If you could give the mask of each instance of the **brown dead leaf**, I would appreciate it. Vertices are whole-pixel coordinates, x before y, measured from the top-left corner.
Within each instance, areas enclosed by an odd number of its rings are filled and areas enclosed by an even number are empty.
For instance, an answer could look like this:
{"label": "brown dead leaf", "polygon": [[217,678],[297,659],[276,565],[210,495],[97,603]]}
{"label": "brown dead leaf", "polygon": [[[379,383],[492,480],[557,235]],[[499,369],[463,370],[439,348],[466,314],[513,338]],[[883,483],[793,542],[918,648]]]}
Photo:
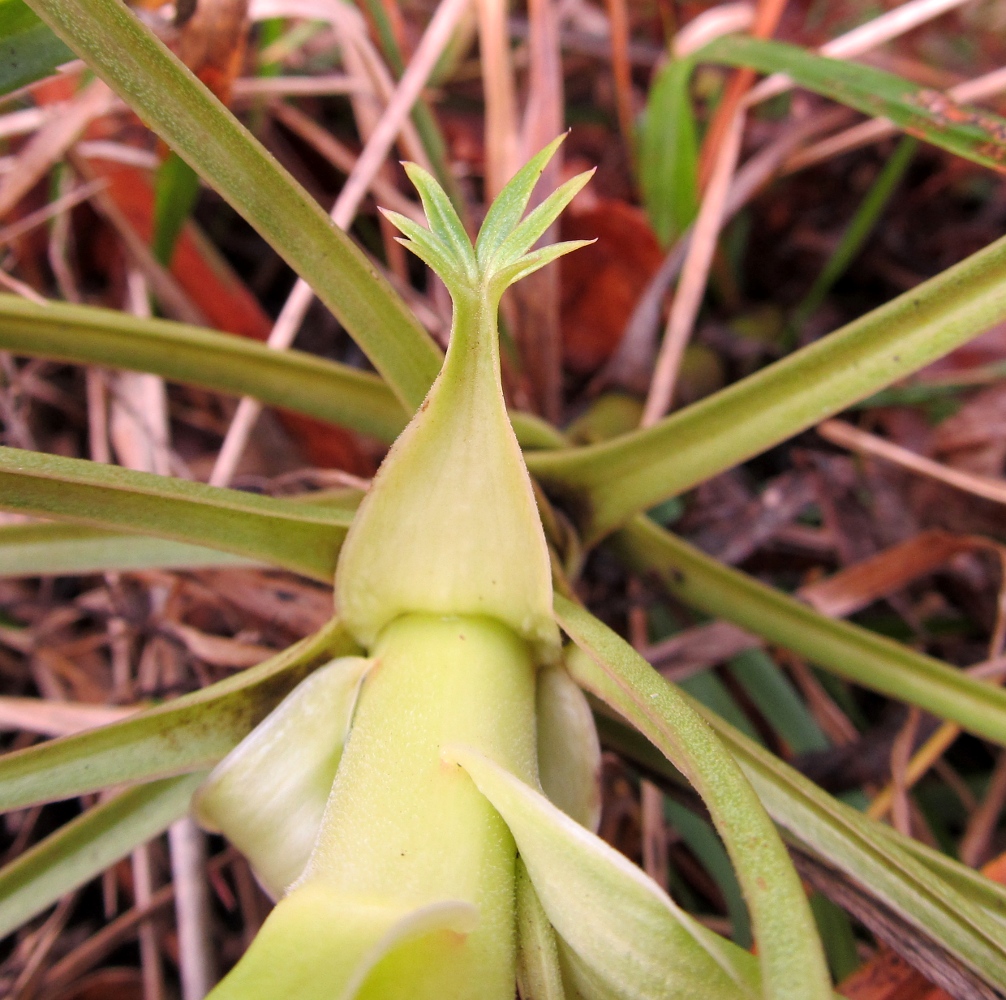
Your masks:
{"label": "brown dead leaf", "polygon": [[563,240],[593,239],[597,242],[561,259],[561,317],[564,359],[569,368],[580,374],[588,374],[597,370],[613,353],[636,303],[662,262],[662,256],[658,243],[641,210],[618,199],[602,198],[593,207],[563,217],[561,233]]}
{"label": "brown dead leaf", "polygon": [[930,446],[933,453],[940,456],[948,465],[983,476],[1002,477],[1006,456],[1006,385],[999,384],[988,388],[976,394],[954,415],[941,422],[932,434]]}
{"label": "brown dead leaf", "polygon": [[298,637],[307,636],[325,624],[333,615],[332,588],[324,589],[306,584],[291,577],[278,578],[265,572],[254,570],[231,570],[223,571],[205,570],[195,574],[202,583],[216,592],[227,602],[267,623],[287,629]]}
{"label": "brown dead leaf", "polygon": [[233,83],[243,65],[248,29],[248,0],[199,0],[194,13],[181,27],[178,43],[178,56],[206,86],[225,104],[229,103]]}
{"label": "brown dead leaf", "polygon": [[52,737],[67,735],[115,722],[144,706],[110,706],[76,702],[61,702],[38,698],[0,697],[0,729],[6,730],[25,731]]}
{"label": "brown dead leaf", "polygon": [[240,669],[254,666],[273,655],[276,651],[270,648],[230,638],[212,635],[177,622],[165,622],[163,627],[166,632],[183,643],[190,653],[207,663],[215,666],[233,669]]}
{"label": "brown dead leaf", "polygon": [[935,529],[921,532],[912,538],[853,565],[820,582],[801,588],[800,596],[822,614],[841,619],[902,588],[914,580],[932,572],[963,552],[991,551],[1002,558],[1004,549],[992,540],[976,536],[962,536]]}

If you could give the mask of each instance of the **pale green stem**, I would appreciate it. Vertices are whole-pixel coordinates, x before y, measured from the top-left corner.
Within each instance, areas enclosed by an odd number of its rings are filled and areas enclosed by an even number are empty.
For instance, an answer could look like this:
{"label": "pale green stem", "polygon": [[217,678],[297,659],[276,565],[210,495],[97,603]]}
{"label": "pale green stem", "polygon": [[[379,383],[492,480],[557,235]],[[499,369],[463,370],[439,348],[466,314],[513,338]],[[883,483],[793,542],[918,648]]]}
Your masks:
{"label": "pale green stem", "polygon": [[[409,996],[415,1000],[446,1000],[441,976],[434,984],[421,972],[437,966],[450,971],[450,1000],[512,1000],[515,980],[514,842],[504,822],[458,766],[441,761],[441,748],[454,742],[474,747],[534,786],[537,782],[534,719],[534,667],[525,644],[503,625],[488,618],[405,615],[384,631],[373,651],[377,663],[363,684],[355,717],[314,854],[302,880],[304,884],[323,885],[345,897],[349,920],[355,903],[393,902],[412,908],[447,899],[473,903],[480,909],[477,928],[463,940],[444,934],[406,946],[382,974],[381,966],[362,996]],[[381,976],[409,984],[400,995]]]}

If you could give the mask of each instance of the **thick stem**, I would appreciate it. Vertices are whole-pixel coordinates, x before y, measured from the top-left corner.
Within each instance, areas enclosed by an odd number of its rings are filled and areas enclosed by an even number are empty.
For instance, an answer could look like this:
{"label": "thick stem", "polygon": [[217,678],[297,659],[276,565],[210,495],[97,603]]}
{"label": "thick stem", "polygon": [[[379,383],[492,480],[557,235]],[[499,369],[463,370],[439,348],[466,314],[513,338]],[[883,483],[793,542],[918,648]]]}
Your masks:
{"label": "thick stem", "polygon": [[[530,783],[537,784],[534,708],[534,667],[525,643],[506,627],[488,618],[406,615],[387,627],[373,651],[377,662],[364,683],[354,721],[315,850],[302,882],[326,887],[346,899],[350,920],[354,901],[412,908],[443,900],[459,900],[474,904],[480,913],[476,929],[465,937],[441,933],[405,946],[375,971],[361,997],[407,995],[416,1000],[512,1000],[515,975],[514,940],[514,842],[505,824],[460,768],[441,761],[441,749],[448,744],[469,744]],[[448,994],[441,974],[431,983],[426,973],[437,966],[450,970]],[[442,962],[431,962],[431,949],[443,949]]]}

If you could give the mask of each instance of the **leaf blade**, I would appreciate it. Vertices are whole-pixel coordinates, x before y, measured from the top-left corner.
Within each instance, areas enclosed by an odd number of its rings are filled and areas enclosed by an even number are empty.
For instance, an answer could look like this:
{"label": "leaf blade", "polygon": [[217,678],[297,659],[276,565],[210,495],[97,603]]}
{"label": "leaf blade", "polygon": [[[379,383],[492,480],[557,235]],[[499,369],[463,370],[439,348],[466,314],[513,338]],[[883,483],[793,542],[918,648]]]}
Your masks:
{"label": "leaf blade", "polygon": [[35,803],[58,800],[98,790],[109,785],[149,780],[211,767],[233,748],[281,698],[327,656],[356,653],[356,646],[335,620],[320,631],[257,666],[194,693],[104,727],[0,756],[0,812]]}
{"label": "leaf blade", "polygon": [[854,108],[870,116],[887,118],[907,133],[969,160],[1000,172],[1006,171],[1006,121],[992,113],[959,105],[939,91],[921,87],[894,74],[855,62],[828,58],[787,43],[736,34],[720,37],[695,54],[696,61],[711,61],[749,67],[762,72],[785,72],[799,85]]}
{"label": "leaf blade", "polygon": [[86,883],[140,844],[156,836],[187,812],[192,792],[203,776],[197,773],[151,783],[126,792],[101,805],[95,806],[22,854],[0,871],[0,938],[5,936],[52,904],[61,896]]}
{"label": "leaf blade", "polygon": [[224,107],[128,9],[114,0],[30,0],[29,5],[71,48],[256,229],[308,283],[345,326],[408,410],[418,407],[437,374],[442,360],[440,351],[401,300],[350,239],[333,225],[326,214]]}
{"label": "leaf blade", "polygon": [[662,678],[631,646],[582,608],[557,594],[555,598],[556,615],[563,629],[574,639],[581,653],[568,659],[568,667],[576,680],[634,724],[685,775],[704,800],[731,857],[750,911],[761,958],[764,997],[831,997],[830,981],[823,953],[804,892],[778,834],[733,759],[673,685]]}
{"label": "leaf blade", "polygon": [[567,500],[576,514],[585,543],[596,542],[633,516],[771,447],[920,368],[1006,318],[1006,241],[1005,237],[931,279],[820,340],[647,428],[593,446],[527,454],[528,468],[546,489]]}
{"label": "leaf blade", "polygon": [[333,577],[338,550],[352,520],[351,512],[266,497],[79,460],[0,447],[0,507],[45,518],[61,519],[98,528],[114,528],[202,545],[280,566],[326,582]]}

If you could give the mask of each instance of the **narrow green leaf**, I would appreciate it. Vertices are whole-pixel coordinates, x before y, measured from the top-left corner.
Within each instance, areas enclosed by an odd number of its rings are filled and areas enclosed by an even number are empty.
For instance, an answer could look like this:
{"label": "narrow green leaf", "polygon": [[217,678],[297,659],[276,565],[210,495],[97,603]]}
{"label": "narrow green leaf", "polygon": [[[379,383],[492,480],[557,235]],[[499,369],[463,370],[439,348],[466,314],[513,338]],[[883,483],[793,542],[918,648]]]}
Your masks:
{"label": "narrow green leaf", "polygon": [[0,871],[0,937],[4,937],[55,902],[63,895],[85,884],[139,845],[159,834],[188,811],[192,793],[204,775],[199,773],[155,782],[128,791],[101,805],[95,806],[22,854]]}
{"label": "narrow green leaf", "polygon": [[599,444],[576,449],[528,454],[527,466],[551,494],[567,502],[586,543],[594,542],[625,522],[632,514],[645,510],[773,446],[922,367],[1006,318],[1006,237],[825,338],[648,428]]}
{"label": "narrow green leaf", "polygon": [[841,982],[859,968],[862,964],[858,951],[857,943],[849,916],[835,903],[818,891],[810,895],[810,903],[820,935],[826,951],[830,968],[835,982]]}
{"label": "narrow green leaf", "polygon": [[163,161],[157,171],[155,189],[154,228],[152,248],[155,257],[164,267],[170,264],[178,237],[197,200],[200,188],[199,175],[176,153],[172,152]]}
{"label": "narrow green leaf", "polygon": [[253,561],[212,549],[176,541],[60,523],[0,525],[0,577],[25,577],[70,575],[157,568],[189,568],[215,566],[255,566]]}
{"label": "narrow green leaf", "polygon": [[798,332],[824,301],[831,289],[860,251],[876,225],[909,165],[917,148],[917,141],[904,137],[889,157],[844,231],[840,241],[805,297],[794,310],[790,323],[794,333]]}
{"label": "narrow green leaf", "polygon": [[310,285],[351,334],[409,411],[419,406],[439,370],[442,354],[402,301],[348,237],[336,228],[313,200],[230,113],[119,0],[30,0],[29,6],[184,159],[242,215]]}
{"label": "narrow green leaf", "polygon": [[752,940],[749,916],[741,888],[726,851],[711,825],[681,804],[666,796],[663,803],[663,812],[671,827],[700,862],[722,892],[732,926],[732,939],[741,947],[750,948]]}
{"label": "narrow green leaf", "polygon": [[689,226],[697,213],[697,174],[698,146],[693,110],[688,89],[694,64],[689,60],[674,59],[667,62],[659,72],[651,88],[640,131],[639,154],[640,187],[648,217],[660,242],[666,246]]}
{"label": "narrow green leaf", "polygon": [[13,295],[0,294],[0,348],[16,354],[153,373],[172,381],[236,395],[251,395],[262,402],[360,430],[390,443],[406,425],[406,410],[377,376],[295,350],[273,351],[258,341],[164,320],[139,318],[112,310],[52,302],[42,306]]}
{"label": "narrow green leaf", "polygon": [[120,467],[8,448],[0,448],[0,508],[95,527],[131,531],[206,546],[285,568],[324,581],[332,580],[340,545],[352,520],[351,512],[258,495],[124,469]]}
{"label": "narrow green leaf", "polygon": [[1001,172],[1006,168],[1006,120],[990,112],[956,103],[940,91],[924,88],[891,73],[855,62],[827,58],[786,43],[735,34],[721,37],[695,54],[695,61],[709,61],[749,67],[765,73],[784,72],[799,85],[871,116],[887,118],[907,133],[967,159]]}
{"label": "narrow green leaf", "polygon": [[20,0],[0,0],[0,95],[8,93],[54,72],[58,66],[73,59],[75,54]]}
{"label": "narrow green leaf", "polygon": [[513,177],[494,200],[488,211],[481,227],[475,244],[477,260],[480,266],[485,268],[503,243],[518,225],[544,169],[566,137],[564,133],[553,140],[530,159]]}
{"label": "narrow green leaf", "polygon": [[335,619],[323,629],[255,667],[203,689],[104,727],[0,756],[0,811],[72,797],[116,784],[144,781],[212,767],[257,725],[282,698],[311,671],[334,656],[355,654],[358,650]]}
{"label": "narrow green leaf", "polygon": [[767,721],[795,755],[827,749],[830,744],[817,722],[786,677],[764,650],[752,649],[738,655],[730,661],[729,670]]}
{"label": "narrow green leaf", "polygon": [[918,706],[993,741],[1006,746],[1006,691],[975,679],[939,661],[851,623],[826,618],[808,606],[737,571],[725,566],[640,516],[615,537],[614,546],[632,569],[661,581],[668,591],[689,605],[726,620],[793,651],[833,673],[869,688]]}
{"label": "narrow green leaf", "polygon": [[824,957],[802,886],[777,832],[736,763],[678,689],[662,678],[632,647],[583,608],[555,594],[556,619],[581,650],[567,660],[573,678],[635,725],[685,776],[702,797],[733,861],[755,928],[766,998],[830,998],[831,990]]}
{"label": "narrow green leaf", "polygon": [[958,959],[1002,990],[1006,985],[1006,941],[1002,923],[990,920],[986,911],[927,866],[920,863],[901,843],[905,838],[879,832],[881,826],[854,809],[827,795],[811,782],[713,716],[706,716],[737,760],[775,820],[797,840],[840,869],[896,911],[923,934],[935,937]]}
{"label": "narrow green leaf", "polygon": [[[832,797],[770,753],[762,749],[713,714],[698,706],[744,771],[774,821],[787,830],[795,842],[831,863],[851,880],[898,913],[921,934],[1002,989],[1004,973],[1002,920],[991,919],[989,910],[977,904],[975,898],[988,898],[987,894],[961,892],[932,865],[920,864],[915,857],[915,842],[872,820]],[[661,774],[675,782],[681,779],[661,755],[643,743],[634,730],[606,715],[598,715],[597,722],[605,745],[620,751],[653,774]],[[989,882],[975,871],[967,878]],[[944,864],[956,864],[946,857]]]}
{"label": "narrow green leaf", "polygon": [[[634,1000],[657,997],[678,1000],[700,996],[708,998],[758,997],[758,963],[751,955],[707,930],[679,908],[652,880],[617,851],[565,815],[538,792],[488,758],[469,747],[445,747],[445,758],[460,764],[507,823],[538,898],[561,942],[573,952],[592,980],[612,996]],[[804,988],[799,995],[805,998],[815,995]]]}
{"label": "narrow green leaf", "polygon": [[[13,295],[0,294],[0,349],[30,356],[149,372],[174,381],[237,395],[250,395],[262,402],[361,431],[390,444],[407,424],[407,412],[378,376],[295,350],[275,351],[248,339],[163,320],[140,318],[110,310],[51,302],[44,307]],[[534,414],[511,413],[511,420],[519,440],[527,448],[554,448],[563,445],[562,435]]]}

